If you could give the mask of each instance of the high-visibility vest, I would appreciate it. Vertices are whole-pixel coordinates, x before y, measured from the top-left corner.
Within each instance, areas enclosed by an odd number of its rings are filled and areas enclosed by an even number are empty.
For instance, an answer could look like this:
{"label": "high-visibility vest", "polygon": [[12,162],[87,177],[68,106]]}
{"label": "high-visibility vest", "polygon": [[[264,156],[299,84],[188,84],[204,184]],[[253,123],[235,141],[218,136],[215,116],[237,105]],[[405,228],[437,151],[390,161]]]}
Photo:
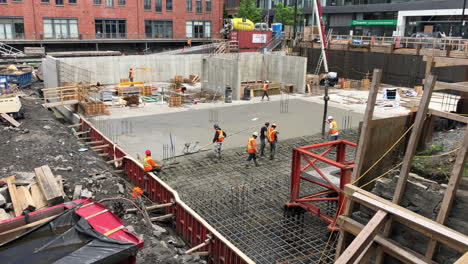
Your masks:
{"label": "high-visibility vest", "polygon": [[143,160],[143,166],[146,171],[150,171],[154,168],[153,167],[150,163],[150,159],[151,160],[153,159],[149,156],[146,156]]}
{"label": "high-visibility vest", "polygon": [[225,138],[224,136],[224,132],[220,129],[218,131],[218,142],[222,142]]}
{"label": "high-visibility vest", "polygon": [[269,128],[268,131],[268,140],[269,142],[273,142],[275,140],[275,136],[277,131],[273,128]]}
{"label": "high-visibility vest", "polygon": [[269,87],[267,83],[266,82],[263,86],[263,91],[267,91]]}
{"label": "high-visibility vest", "polygon": [[334,121],[331,121],[332,127],[330,130],[330,134],[334,134],[339,132],[338,127],[336,121],[332,120]]}
{"label": "high-visibility vest", "polygon": [[134,78],[134,72],[135,71],[131,70],[129,72],[129,78]]}
{"label": "high-visibility vest", "polygon": [[250,153],[256,153],[256,139],[254,137],[250,137],[248,141],[247,148],[247,152]]}

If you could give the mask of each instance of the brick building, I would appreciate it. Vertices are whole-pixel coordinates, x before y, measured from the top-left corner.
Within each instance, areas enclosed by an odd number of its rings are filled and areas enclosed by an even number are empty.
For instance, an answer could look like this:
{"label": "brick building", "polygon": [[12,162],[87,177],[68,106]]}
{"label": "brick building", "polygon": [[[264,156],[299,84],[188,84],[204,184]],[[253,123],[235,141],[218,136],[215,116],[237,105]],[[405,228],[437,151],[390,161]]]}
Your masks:
{"label": "brick building", "polygon": [[217,38],[222,27],[223,0],[0,0],[0,41],[12,44],[50,43],[54,42],[67,43],[84,43],[151,42],[184,42],[188,39],[199,40],[205,40],[209,38]]}

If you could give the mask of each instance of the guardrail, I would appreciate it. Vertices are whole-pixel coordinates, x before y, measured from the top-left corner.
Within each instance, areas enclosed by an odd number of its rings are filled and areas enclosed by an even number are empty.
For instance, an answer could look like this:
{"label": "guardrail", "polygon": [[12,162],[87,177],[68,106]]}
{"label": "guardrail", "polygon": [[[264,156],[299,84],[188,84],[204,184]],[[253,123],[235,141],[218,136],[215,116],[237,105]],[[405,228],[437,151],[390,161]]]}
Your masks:
{"label": "guardrail", "polygon": [[150,199],[157,203],[162,204],[174,202],[174,206],[164,208],[167,214],[173,214],[175,223],[176,232],[184,238],[186,242],[194,246],[204,244],[208,238],[212,238],[209,242],[198,250],[209,252],[208,257],[209,263],[242,264],[254,264],[254,262],[225,238],[192,209],[181,200],[177,192],[152,173],[146,172],[139,161],[131,157],[119,146],[106,137],[89,122],[85,119],[81,117],[81,125],[82,131],[89,131],[88,135],[92,141],[104,141],[103,145],[109,145],[104,148],[104,153],[107,153],[112,160],[122,158],[122,168],[126,173],[128,178],[132,183],[146,191],[149,195]]}

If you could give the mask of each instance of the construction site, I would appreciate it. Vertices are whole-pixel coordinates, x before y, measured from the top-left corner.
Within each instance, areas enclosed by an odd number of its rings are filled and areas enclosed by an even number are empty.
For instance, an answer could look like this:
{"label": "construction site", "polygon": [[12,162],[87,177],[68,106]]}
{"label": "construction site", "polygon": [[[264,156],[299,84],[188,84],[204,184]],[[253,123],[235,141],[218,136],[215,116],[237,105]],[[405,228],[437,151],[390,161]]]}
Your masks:
{"label": "construction site", "polygon": [[468,147],[468,41],[460,39],[419,42],[414,39],[326,35],[319,24],[320,32],[293,39],[286,34],[275,37],[244,53],[241,41],[221,40],[207,44],[146,55],[104,54],[93,56],[72,53],[65,57],[45,55],[36,64],[20,63],[25,54],[12,47],[2,45],[0,60],[0,254],[3,263],[209,263],[241,264],[376,263],[468,263],[468,172],[465,167]]}

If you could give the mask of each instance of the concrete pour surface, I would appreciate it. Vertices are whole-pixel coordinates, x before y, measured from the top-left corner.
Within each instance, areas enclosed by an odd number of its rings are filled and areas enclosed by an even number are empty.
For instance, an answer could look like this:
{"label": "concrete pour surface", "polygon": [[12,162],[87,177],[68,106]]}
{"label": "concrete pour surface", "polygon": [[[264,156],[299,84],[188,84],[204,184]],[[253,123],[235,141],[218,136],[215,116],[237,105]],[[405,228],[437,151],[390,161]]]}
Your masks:
{"label": "concrete pour surface", "polygon": [[[291,99],[289,100],[276,100],[239,105],[218,107],[203,109],[192,109],[188,111],[123,118],[119,119],[119,114],[111,119],[97,119],[93,120],[96,126],[107,135],[122,146],[131,156],[142,155],[145,149],[152,149],[154,159],[163,160],[164,145],[171,147],[171,137],[176,156],[183,153],[185,143],[191,143],[191,150],[197,150],[204,146],[208,149],[213,149],[211,144],[214,134],[213,124],[217,122],[229,137],[224,141],[223,148],[231,148],[244,146],[252,132],[259,131],[265,121],[278,123],[279,140],[316,134],[321,131],[321,121],[323,117],[323,105],[299,99]],[[362,119],[362,114],[348,110],[329,107],[328,114],[334,116],[341,128],[343,128],[345,117],[349,117],[349,128],[356,128]]]}

